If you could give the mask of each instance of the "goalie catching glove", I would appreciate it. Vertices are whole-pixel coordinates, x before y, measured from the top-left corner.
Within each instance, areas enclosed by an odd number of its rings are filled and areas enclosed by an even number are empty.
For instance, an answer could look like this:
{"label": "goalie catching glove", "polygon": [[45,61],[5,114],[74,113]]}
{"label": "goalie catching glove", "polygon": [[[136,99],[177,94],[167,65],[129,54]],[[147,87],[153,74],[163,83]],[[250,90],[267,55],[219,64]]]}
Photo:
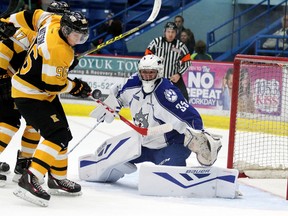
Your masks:
{"label": "goalie catching glove", "polygon": [[70,91],[70,94],[77,97],[87,98],[90,94],[92,90],[88,84],[87,82],[80,80],[76,78],[74,78],[73,82],[75,83],[75,87]]}
{"label": "goalie catching glove", "polygon": [[222,146],[221,139],[220,141],[221,136],[217,135],[213,135],[209,133],[204,130],[196,130],[192,128],[187,128],[184,134],[185,134],[184,146],[188,148],[192,151],[197,155],[197,159],[200,164],[206,166],[212,166],[215,162],[217,159],[218,153],[220,150]]}

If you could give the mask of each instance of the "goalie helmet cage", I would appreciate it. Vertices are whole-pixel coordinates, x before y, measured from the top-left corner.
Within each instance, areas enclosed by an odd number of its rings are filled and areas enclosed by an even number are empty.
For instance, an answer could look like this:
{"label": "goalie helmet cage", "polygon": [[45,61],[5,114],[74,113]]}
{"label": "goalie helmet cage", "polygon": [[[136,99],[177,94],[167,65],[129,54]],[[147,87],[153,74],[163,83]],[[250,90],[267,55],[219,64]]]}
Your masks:
{"label": "goalie helmet cage", "polygon": [[[288,179],[288,58],[280,57],[241,55],[240,54],[235,57],[234,61],[233,84],[230,117],[229,142],[227,167],[239,170],[239,177],[262,178],[283,178]],[[288,200],[288,181],[287,179],[286,200]]]}

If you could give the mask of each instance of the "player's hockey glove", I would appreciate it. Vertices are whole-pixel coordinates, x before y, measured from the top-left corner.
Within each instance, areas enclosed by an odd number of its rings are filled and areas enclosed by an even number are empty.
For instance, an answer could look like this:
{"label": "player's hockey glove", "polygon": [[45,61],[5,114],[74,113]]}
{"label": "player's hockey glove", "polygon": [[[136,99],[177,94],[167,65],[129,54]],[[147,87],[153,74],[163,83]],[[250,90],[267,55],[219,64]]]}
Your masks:
{"label": "player's hockey glove", "polygon": [[78,65],[79,61],[77,57],[78,56],[74,56],[74,60],[72,64],[69,68],[69,71],[73,70],[77,65]]}
{"label": "player's hockey glove", "polygon": [[72,81],[75,83],[75,87],[70,91],[70,94],[77,97],[87,98],[90,94],[92,90],[88,84],[87,82],[80,80],[76,78]]}
{"label": "player's hockey glove", "polygon": [[12,37],[15,33],[17,29],[12,23],[4,23],[0,22],[0,40],[6,40],[10,38],[8,37]]}

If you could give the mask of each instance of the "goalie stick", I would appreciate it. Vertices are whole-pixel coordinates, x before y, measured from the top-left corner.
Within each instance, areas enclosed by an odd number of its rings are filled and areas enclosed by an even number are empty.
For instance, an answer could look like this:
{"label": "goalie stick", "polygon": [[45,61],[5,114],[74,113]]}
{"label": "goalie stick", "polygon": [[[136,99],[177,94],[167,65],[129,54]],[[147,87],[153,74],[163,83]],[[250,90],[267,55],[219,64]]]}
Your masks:
{"label": "goalie stick", "polygon": [[113,114],[129,126],[140,134],[144,136],[147,136],[160,134],[168,132],[172,130],[173,129],[172,125],[168,123],[161,125],[152,127],[144,128],[137,126],[124,117],[120,114],[118,113],[103,102],[99,100],[96,100],[92,97],[89,97],[94,99],[96,103],[101,104],[105,107],[105,109]]}
{"label": "goalie stick", "polygon": [[97,46],[97,47],[91,49],[81,54],[79,54],[77,58],[79,59],[91,53],[99,50],[106,46],[111,44],[118,40],[120,40],[138,31],[144,27],[148,26],[150,24],[155,20],[158,15],[161,8],[162,0],[154,0],[154,3],[152,11],[148,19],[142,24],[128,31],[113,38],[109,40],[98,45]]}
{"label": "goalie stick", "polygon": [[95,101],[95,102],[104,106],[106,110],[113,114],[113,115],[117,117],[129,126],[140,134],[144,136],[155,135],[165,133],[171,131],[173,128],[172,124],[170,124],[168,123],[157,126],[152,127],[144,128],[137,126],[124,117],[119,113],[114,110],[106,104],[97,98],[96,95],[102,95],[98,92],[101,90],[96,89],[90,94],[90,98]]}
{"label": "goalie stick", "polygon": [[[151,135],[155,135],[168,132],[172,130],[173,128],[172,124],[168,124],[168,123],[161,125],[153,127],[146,128],[142,128],[137,126],[132,123],[127,119],[117,112],[111,108],[106,104],[98,99],[94,99],[101,97],[102,93],[100,90],[96,89],[90,94],[90,98],[94,101],[99,104],[102,104],[105,108],[105,109],[113,114],[118,117],[125,123],[140,134],[144,136]],[[81,144],[84,139],[103,121],[99,120],[101,121],[97,121],[96,123],[80,141],[67,153],[69,154],[80,144]]]}

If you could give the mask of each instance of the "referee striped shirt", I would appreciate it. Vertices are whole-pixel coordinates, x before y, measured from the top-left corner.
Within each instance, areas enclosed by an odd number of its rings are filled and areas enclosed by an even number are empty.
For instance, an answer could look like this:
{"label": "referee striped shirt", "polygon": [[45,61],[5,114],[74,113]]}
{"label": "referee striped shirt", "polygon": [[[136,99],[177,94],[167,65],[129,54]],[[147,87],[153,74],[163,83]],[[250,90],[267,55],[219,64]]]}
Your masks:
{"label": "referee striped shirt", "polygon": [[171,76],[177,73],[181,75],[186,71],[191,64],[191,60],[188,48],[187,49],[186,45],[179,40],[175,38],[172,42],[168,42],[165,38],[161,36],[156,38],[151,41],[147,48],[145,52],[145,55],[152,54],[162,58],[164,61],[164,77],[169,79]]}

